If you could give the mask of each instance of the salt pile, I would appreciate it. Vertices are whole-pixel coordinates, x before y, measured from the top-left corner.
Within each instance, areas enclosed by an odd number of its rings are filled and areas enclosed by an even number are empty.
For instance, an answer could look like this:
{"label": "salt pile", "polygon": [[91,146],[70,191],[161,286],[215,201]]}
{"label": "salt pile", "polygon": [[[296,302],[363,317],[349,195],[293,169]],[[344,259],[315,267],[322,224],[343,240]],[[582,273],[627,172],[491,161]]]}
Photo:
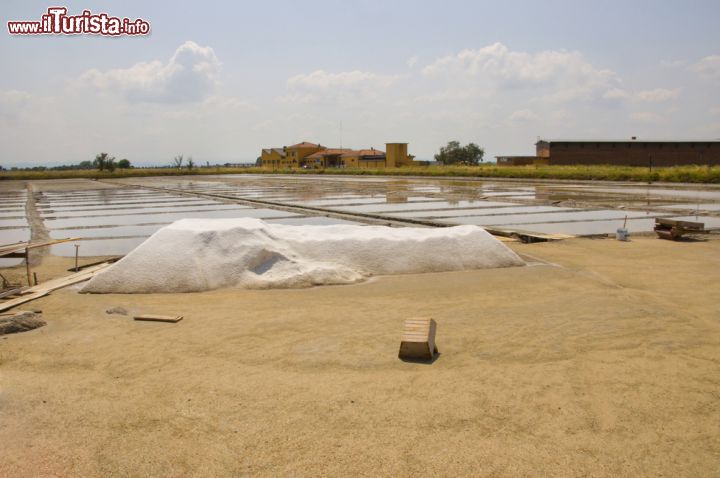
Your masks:
{"label": "salt pile", "polygon": [[227,287],[254,288],[296,288],[317,285],[354,283],[376,274],[395,274],[518,266],[525,264],[516,254],[480,227],[468,225],[444,228],[394,228],[382,226],[339,225],[321,226],[294,226],[268,223],[254,218],[235,219],[184,219],[162,228],[122,259],[90,280],[81,292],[109,293],[197,292]]}

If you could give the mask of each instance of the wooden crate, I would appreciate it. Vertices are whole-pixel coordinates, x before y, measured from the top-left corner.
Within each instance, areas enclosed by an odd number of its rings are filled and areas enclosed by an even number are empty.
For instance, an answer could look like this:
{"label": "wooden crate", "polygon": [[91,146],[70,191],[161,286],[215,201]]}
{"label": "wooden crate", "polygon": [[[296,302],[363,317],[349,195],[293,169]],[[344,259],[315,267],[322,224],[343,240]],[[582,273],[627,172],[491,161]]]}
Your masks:
{"label": "wooden crate", "polygon": [[421,360],[432,360],[438,351],[435,341],[436,330],[437,326],[435,321],[431,318],[410,318],[405,320],[404,324],[399,353],[400,359]]}

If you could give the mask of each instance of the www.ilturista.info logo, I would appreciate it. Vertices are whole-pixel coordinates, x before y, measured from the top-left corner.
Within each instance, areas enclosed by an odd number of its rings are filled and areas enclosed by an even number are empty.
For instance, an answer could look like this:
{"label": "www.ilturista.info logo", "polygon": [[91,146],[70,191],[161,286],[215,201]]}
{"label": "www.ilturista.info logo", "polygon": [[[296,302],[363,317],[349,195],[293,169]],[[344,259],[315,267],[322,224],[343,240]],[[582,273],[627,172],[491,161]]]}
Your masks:
{"label": "www.ilturista.info logo", "polygon": [[94,14],[85,9],[80,15],[67,15],[67,7],[50,7],[42,16],[40,21],[7,21],[8,32],[12,35],[73,35],[84,34],[113,36],[128,35],[148,35],[150,31],[150,23],[140,18],[134,19],[113,17],[105,13]]}

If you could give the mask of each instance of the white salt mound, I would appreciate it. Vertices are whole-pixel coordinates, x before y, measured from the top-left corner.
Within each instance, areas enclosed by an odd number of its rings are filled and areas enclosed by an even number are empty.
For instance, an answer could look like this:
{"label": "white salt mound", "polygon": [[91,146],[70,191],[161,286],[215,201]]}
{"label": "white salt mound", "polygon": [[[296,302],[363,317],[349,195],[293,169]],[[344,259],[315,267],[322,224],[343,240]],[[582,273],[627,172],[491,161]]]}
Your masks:
{"label": "white salt mound", "polygon": [[517,266],[525,264],[516,254],[480,227],[468,225],[444,228],[394,228],[382,226],[337,225],[323,226],[294,226],[268,223],[254,218],[235,219],[184,219],[162,228],[122,259],[90,280],[80,291],[95,293],[143,293],[204,291],[226,287],[254,288],[296,288],[317,285],[354,283],[376,274],[398,274]]}

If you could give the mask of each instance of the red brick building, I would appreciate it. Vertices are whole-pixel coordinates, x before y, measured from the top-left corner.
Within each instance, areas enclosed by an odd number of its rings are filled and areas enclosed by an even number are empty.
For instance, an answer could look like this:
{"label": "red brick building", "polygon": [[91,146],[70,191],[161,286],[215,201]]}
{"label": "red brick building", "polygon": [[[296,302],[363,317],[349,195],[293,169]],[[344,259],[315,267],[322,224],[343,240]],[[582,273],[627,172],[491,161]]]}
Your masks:
{"label": "red brick building", "polygon": [[537,155],[538,159],[551,165],[597,165],[601,164],[652,167],[688,165],[720,165],[720,140],[694,140],[682,141],[660,140],[539,140],[536,144]]}

